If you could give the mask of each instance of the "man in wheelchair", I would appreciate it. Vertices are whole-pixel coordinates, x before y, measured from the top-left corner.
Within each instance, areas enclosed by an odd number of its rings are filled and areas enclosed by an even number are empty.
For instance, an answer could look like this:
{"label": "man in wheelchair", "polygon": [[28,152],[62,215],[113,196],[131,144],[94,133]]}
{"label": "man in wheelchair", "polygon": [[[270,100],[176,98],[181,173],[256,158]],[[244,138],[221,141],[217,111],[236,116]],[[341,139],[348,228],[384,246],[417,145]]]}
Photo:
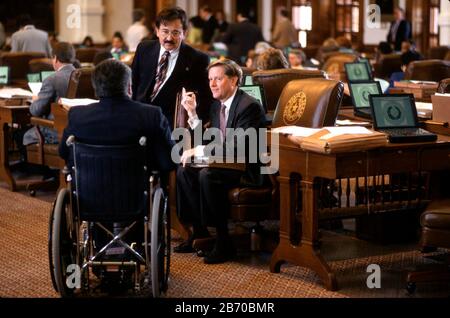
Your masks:
{"label": "man in wheelchair", "polygon": [[[93,73],[92,82],[100,102],[89,105],[70,108],[68,122],[59,147],[60,155],[67,163],[68,188],[59,192],[51,218],[49,248],[52,279],[56,290],[63,296],[74,295],[75,290],[92,291],[90,273],[94,274],[107,286],[134,286],[135,290],[141,290],[151,281],[152,296],[156,297],[167,288],[170,250],[170,223],[166,211],[167,201],[163,191],[165,176],[174,166],[170,156],[173,143],[168,122],[160,108],[136,102],[131,100],[131,69],[121,62],[111,59],[98,64]],[[67,269],[71,264],[77,264],[82,283],[70,284],[72,277]],[[160,175],[152,174],[156,169]]]}

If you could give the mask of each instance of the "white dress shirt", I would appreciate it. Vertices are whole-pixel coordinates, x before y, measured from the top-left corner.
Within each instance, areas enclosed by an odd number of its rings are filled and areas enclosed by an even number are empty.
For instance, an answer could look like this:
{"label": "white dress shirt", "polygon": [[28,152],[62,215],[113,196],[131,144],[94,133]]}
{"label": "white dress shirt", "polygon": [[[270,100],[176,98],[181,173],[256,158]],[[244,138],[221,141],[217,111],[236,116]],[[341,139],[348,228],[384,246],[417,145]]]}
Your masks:
{"label": "white dress shirt", "polygon": [[[170,51],[170,55],[167,69],[166,76],[163,83],[162,83],[154,97],[155,99],[173,72],[174,69],[179,55],[180,47],[177,48],[177,49]],[[163,47],[161,45],[161,47],[158,59],[158,64],[163,55],[167,50]],[[157,71],[156,75],[158,73],[158,69]]]}

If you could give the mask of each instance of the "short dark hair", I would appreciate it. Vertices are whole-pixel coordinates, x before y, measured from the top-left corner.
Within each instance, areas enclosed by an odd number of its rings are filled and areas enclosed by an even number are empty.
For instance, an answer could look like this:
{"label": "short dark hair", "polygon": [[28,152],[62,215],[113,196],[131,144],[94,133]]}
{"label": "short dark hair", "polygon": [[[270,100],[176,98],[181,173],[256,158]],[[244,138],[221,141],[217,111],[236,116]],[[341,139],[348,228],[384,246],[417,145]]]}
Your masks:
{"label": "short dark hair", "polygon": [[280,15],[287,18],[289,15],[289,13],[287,9],[284,8],[280,10]]}
{"label": "short dark hair", "polygon": [[74,62],[76,54],[73,45],[67,42],[61,42],[57,43],[53,50],[53,55],[59,62],[69,64]]}
{"label": "short dark hair", "polygon": [[201,7],[201,11],[202,10],[206,12],[211,13],[213,12],[211,8],[212,7],[207,6],[209,5],[205,5]]}
{"label": "short dark hair", "polygon": [[180,20],[183,27],[183,30],[187,30],[188,26],[187,16],[185,11],[179,7],[170,7],[172,8],[167,8],[160,11],[156,19],[155,24],[158,29],[159,29],[161,24],[166,24],[167,22],[174,21],[178,19]]}
{"label": "short dark hair", "polygon": [[23,27],[27,25],[29,25],[33,23],[31,16],[28,14],[21,14],[18,19],[19,25],[19,27]]}
{"label": "short dark hair", "polygon": [[235,62],[233,60],[227,59],[219,59],[208,66],[207,70],[209,73],[209,70],[215,67],[219,67],[219,66],[224,68],[224,72],[226,76],[231,77],[237,77],[238,79],[237,83],[239,84],[241,81],[243,74],[241,67]]}
{"label": "short dark hair", "polygon": [[99,98],[108,97],[118,97],[127,96],[129,85],[131,81],[131,69],[124,63],[114,59],[107,59],[96,66],[92,74],[92,83],[96,93]]}
{"label": "short dark hair", "polygon": [[133,22],[137,22],[141,20],[141,19],[145,17],[145,13],[143,9],[138,9],[140,8],[133,10]]}
{"label": "short dark hair", "polygon": [[402,65],[408,66],[411,62],[419,60],[423,59],[422,58],[420,54],[414,51],[410,51],[412,50],[406,52],[401,55],[401,59]]}

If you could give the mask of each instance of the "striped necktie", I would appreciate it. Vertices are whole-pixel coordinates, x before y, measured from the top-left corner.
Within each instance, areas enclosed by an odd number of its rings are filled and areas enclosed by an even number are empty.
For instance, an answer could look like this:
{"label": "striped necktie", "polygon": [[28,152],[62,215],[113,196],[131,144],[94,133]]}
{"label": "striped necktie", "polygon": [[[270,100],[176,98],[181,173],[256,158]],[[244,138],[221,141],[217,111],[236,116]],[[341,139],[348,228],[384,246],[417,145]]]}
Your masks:
{"label": "striped necktie", "polygon": [[170,52],[169,51],[165,51],[160,60],[158,65],[158,69],[157,74],[155,80],[155,84],[153,90],[153,91],[150,97],[150,101],[154,101],[153,100],[156,96],[165,80],[168,68],[168,64],[170,56]]}
{"label": "striped necktie", "polygon": [[227,126],[226,119],[226,108],[225,104],[222,103],[221,105],[220,112],[220,129],[222,133],[222,140],[225,140],[226,134],[226,124]]}

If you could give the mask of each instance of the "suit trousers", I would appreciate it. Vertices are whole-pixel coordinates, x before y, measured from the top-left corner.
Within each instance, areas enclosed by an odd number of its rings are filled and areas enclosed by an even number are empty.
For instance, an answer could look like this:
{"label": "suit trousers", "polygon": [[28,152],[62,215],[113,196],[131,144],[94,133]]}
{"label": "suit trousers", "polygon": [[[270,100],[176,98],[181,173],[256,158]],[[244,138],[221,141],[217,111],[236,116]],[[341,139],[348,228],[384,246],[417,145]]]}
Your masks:
{"label": "suit trousers", "polygon": [[177,212],[181,222],[185,224],[189,224],[205,226],[213,226],[219,229],[226,228],[229,215],[229,208],[228,191],[235,187],[239,186],[241,177],[244,172],[226,169],[182,167],[180,165],[177,171]]}

